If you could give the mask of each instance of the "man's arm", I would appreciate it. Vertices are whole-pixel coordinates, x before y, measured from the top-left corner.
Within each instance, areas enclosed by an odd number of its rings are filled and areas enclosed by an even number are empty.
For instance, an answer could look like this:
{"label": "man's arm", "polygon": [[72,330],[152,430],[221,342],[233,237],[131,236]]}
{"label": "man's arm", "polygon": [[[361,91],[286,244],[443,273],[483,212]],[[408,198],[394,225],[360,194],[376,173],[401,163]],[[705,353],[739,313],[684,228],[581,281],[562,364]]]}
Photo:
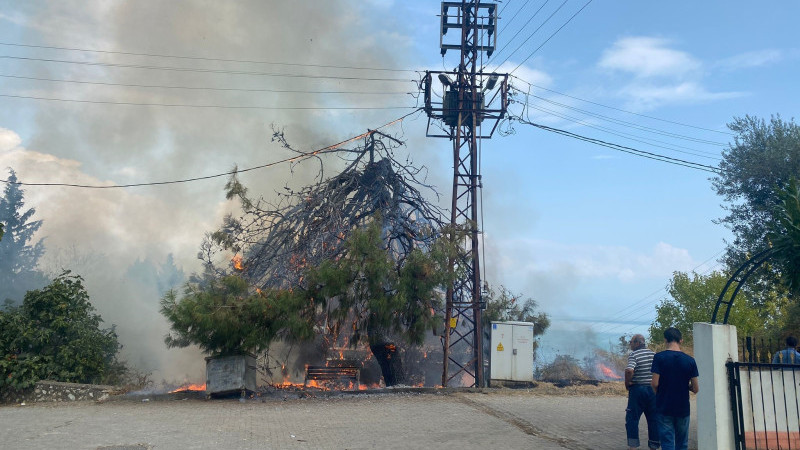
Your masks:
{"label": "man's arm", "polygon": [[[654,392],[657,392],[658,387],[659,383],[660,374],[656,373],[652,373],[651,385],[652,387]],[[693,379],[696,380],[696,378]]]}
{"label": "man's arm", "polygon": [[634,369],[630,369],[626,368],[625,373],[625,378],[624,383],[627,391],[628,390],[629,390],[633,383],[632,384],[632,380],[634,373]]}
{"label": "man's arm", "polygon": [[690,391],[696,394],[698,393],[699,389],[698,377],[692,377],[690,380],[690,385],[689,387]]}

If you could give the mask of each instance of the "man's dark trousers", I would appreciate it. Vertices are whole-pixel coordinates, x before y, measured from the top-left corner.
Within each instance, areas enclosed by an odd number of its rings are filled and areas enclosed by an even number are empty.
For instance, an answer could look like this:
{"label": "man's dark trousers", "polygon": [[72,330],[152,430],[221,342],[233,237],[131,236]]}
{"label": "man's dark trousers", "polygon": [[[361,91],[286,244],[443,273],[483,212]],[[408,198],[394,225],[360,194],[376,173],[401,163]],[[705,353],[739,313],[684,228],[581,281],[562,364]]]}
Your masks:
{"label": "man's dark trousers", "polygon": [[659,448],[659,435],[657,423],[657,416],[655,405],[655,393],[650,385],[635,384],[630,387],[628,399],[628,405],[626,411],[626,428],[628,444],[629,447],[639,447],[639,424],[642,413],[646,417],[648,428],[648,446],[651,450]]}

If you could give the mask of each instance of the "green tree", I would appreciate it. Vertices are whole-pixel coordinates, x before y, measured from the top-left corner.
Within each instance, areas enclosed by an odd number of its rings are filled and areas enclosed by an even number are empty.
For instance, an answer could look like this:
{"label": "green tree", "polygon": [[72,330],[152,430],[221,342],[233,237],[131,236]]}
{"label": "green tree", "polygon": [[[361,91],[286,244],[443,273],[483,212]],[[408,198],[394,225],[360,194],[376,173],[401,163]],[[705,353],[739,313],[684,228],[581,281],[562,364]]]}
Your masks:
{"label": "green tree", "polygon": [[170,347],[184,347],[197,344],[206,353],[216,356],[259,352],[266,349],[275,339],[308,339],[313,337],[313,307],[309,308],[304,298],[288,290],[261,291],[251,288],[245,280],[235,274],[220,278],[208,280],[204,283],[186,283],[181,299],[174,290],[169,290],[161,300],[161,312],[171,324],[171,332],[165,337],[165,343]]}
{"label": "green tree", "polygon": [[[775,214],[781,200],[777,192],[787,187],[790,178],[800,176],[800,127],[791,120],[786,122],[779,117],[772,117],[769,122],[754,117],[734,118],[729,127],[736,135],[733,144],[723,154],[719,175],[712,179],[714,189],[725,201],[728,214],[717,221],[733,231],[733,241],[729,243],[725,260],[728,267],[735,270],[751,256],[766,248],[766,238],[768,233],[782,227]],[[765,300],[769,297],[768,291],[775,289],[774,280],[779,276],[777,267],[767,263],[748,283],[744,289],[761,294]]]}
{"label": "green tree", "polygon": [[27,292],[21,306],[11,306],[0,312],[0,389],[22,389],[32,386],[37,380],[46,379],[68,382],[92,383],[103,382],[118,374],[121,364],[116,358],[120,346],[113,328],[101,329],[102,318],[95,313],[83,284],[82,278],[65,272],[44,288]]}
{"label": "green tree", "polygon": [[306,294],[310,300],[315,301],[327,320],[333,323],[335,329],[353,330],[348,343],[353,346],[366,341],[380,366],[387,386],[402,383],[405,378],[400,351],[403,344],[418,345],[423,343],[426,332],[441,329],[442,317],[435,312],[443,309],[442,288],[454,278],[448,269],[448,259],[454,256],[455,250],[448,237],[439,238],[425,251],[415,248],[400,262],[393,260],[391,252],[381,234],[380,219],[375,219],[364,229],[354,231],[346,241],[346,250],[341,258],[323,261],[318,267],[311,267],[306,273]]}
{"label": "green tree", "polygon": [[776,210],[776,222],[767,236],[773,248],[773,258],[780,272],[781,279],[785,285],[796,298],[800,293],[800,189],[796,177],[791,177],[786,188],[778,191],[779,204]]}
{"label": "green tree", "polygon": [[0,242],[0,302],[10,298],[14,303],[20,303],[28,290],[39,288],[47,284],[47,279],[42,272],[37,269],[38,261],[44,251],[42,240],[32,243],[34,235],[42,225],[42,220],[31,221],[35,211],[33,207],[24,212],[24,191],[20,189],[15,172],[11,169],[9,178],[0,201],[0,221],[4,226],[4,233],[3,238]]}
{"label": "green tree", "polygon": [[[707,275],[703,275],[695,273],[675,272],[668,288],[670,297],[663,300],[656,307],[656,317],[649,329],[650,341],[658,343],[663,342],[663,332],[666,328],[675,327],[681,331],[686,342],[692,342],[692,330],[694,322],[709,322],[719,296],[728,279],[727,275],[715,271]],[[775,324],[778,307],[785,303],[785,299],[774,295],[766,302],[755,305],[748,292],[740,292],[733,305],[729,317],[729,323],[736,326],[740,335],[752,335],[765,328],[765,324]],[[727,294],[729,299],[733,290],[729,290]]]}
{"label": "green tree", "polygon": [[490,288],[485,294],[486,308],[483,312],[482,317],[484,336],[484,354],[490,355],[491,321],[512,321],[531,322],[534,326],[534,339],[532,343],[535,358],[539,342],[537,337],[542,335],[550,325],[550,319],[546,313],[536,311],[538,304],[534,299],[528,298],[521,302],[522,294],[514,294],[504,286],[500,286],[498,292]]}

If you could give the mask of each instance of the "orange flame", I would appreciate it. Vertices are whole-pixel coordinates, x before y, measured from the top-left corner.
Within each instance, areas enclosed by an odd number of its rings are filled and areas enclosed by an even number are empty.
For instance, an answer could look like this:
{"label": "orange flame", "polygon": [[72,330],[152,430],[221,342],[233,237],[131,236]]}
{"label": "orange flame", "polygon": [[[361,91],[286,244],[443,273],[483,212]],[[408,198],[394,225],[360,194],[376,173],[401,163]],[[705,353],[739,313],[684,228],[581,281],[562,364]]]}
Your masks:
{"label": "orange flame", "polygon": [[231,260],[233,264],[235,270],[239,271],[243,271],[244,267],[242,261],[242,256],[238,254],[236,254]]}
{"label": "orange flame", "polygon": [[191,391],[205,391],[206,389],[206,384],[186,384],[174,390],[168,392],[171,393]]}
{"label": "orange flame", "polygon": [[604,376],[610,379],[621,379],[622,377],[616,374],[612,369],[601,363],[597,363],[597,366]]}

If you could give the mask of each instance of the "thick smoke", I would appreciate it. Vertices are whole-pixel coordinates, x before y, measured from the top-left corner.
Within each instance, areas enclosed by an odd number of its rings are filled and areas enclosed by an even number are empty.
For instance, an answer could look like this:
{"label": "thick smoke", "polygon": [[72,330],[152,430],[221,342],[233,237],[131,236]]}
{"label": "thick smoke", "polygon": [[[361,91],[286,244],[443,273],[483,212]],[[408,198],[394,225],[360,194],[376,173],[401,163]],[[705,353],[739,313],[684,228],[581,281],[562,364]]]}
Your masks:
{"label": "thick smoke", "polygon": [[[15,80],[2,80],[2,87],[23,96],[168,105],[195,105],[199,107],[122,105],[5,99],[0,118],[0,167],[14,167],[21,182],[59,182],[106,185],[182,179],[260,165],[294,155],[271,142],[272,124],[284,129],[292,144],[302,151],[319,148],[384,124],[410,110],[345,110],[210,108],[201,105],[219,105],[278,108],[415,106],[415,100],[407,95],[346,95],[233,91],[229,89],[324,91],[412,92],[414,73],[171,58],[16,47],[3,49],[13,56],[123,65],[180,67],[207,70],[198,72],[29,61],[2,62],[2,68],[29,77],[111,83],[118,85]],[[187,275],[200,269],[195,256],[205,233],[214,230],[234,205],[224,199],[224,177],[192,183],[122,189],[95,189],[24,187],[28,205],[36,207],[48,249],[42,265],[51,275],[68,268],[85,277],[91,298],[107,325],[115,324],[124,347],[123,356],[136,367],[171,381],[202,381],[203,360],[197,350],[168,350],[162,342],[168,326],[158,312],[160,270],[174,257],[174,270]],[[123,51],[138,53],[360,67],[406,67],[403,36],[385,32],[396,25],[389,13],[382,24],[367,20],[382,5],[342,1],[118,2],[54,0],[15,2],[2,12],[18,29],[18,41],[46,46]],[[304,184],[317,175],[318,164],[304,163],[293,166],[284,165],[243,174],[242,181],[253,191],[268,196],[288,183]],[[408,79],[404,83],[338,79],[302,78],[297,75]],[[288,76],[245,75],[210,71],[263,72]],[[169,88],[165,87],[213,87],[219,90]],[[166,86],[161,88],[122,86],[118,84]],[[155,270],[156,278],[140,275]]]}

